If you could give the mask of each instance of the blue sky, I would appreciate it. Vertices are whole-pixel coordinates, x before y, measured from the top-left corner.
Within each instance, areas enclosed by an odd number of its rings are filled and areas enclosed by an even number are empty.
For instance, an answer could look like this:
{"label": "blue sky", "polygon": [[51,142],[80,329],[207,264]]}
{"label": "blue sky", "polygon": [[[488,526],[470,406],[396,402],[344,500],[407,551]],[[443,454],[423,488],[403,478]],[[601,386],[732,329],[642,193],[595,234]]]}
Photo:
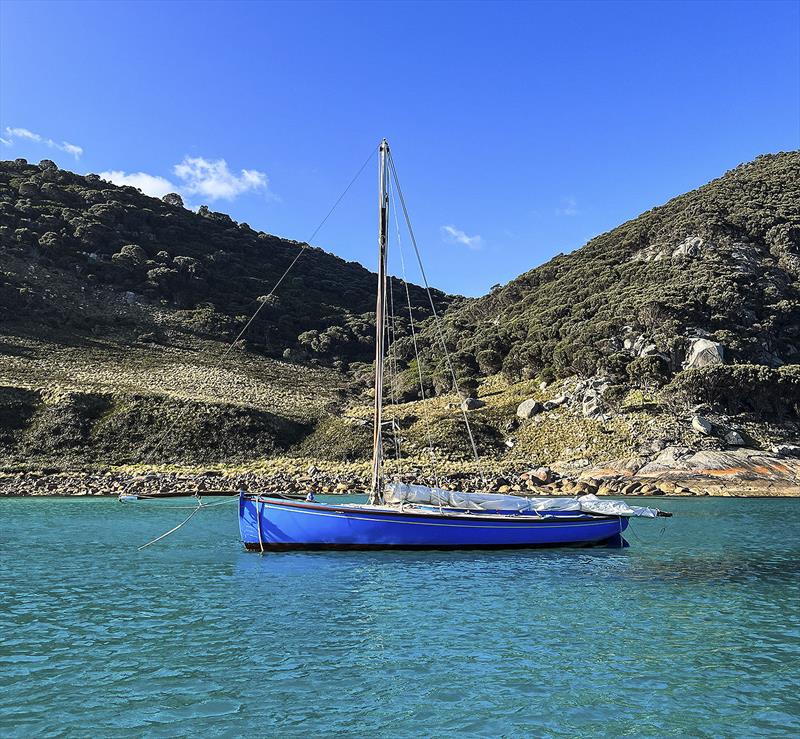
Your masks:
{"label": "blue sky", "polygon": [[[192,205],[204,204],[272,233],[304,241],[381,137],[390,141],[432,283],[451,292],[477,295],[678,194],[698,186],[758,154],[800,148],[800,4],[796,2],[448,3],[50,2],[0,2],[0,156],[51,159],[78,172],[108,172],[153,190],[180,189]],[[376,178],[370,168],[315,240],[318,245],[374,268]]]}

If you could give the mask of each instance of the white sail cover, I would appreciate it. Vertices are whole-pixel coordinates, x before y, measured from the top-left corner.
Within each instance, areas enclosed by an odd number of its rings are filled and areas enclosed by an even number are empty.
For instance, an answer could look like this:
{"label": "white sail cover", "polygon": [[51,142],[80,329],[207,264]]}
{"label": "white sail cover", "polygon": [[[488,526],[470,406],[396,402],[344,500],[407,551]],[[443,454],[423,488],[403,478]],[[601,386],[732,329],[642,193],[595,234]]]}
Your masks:
{"label": "white sail cover", "polygon": [[594,495],[584,495],[577,497],[547,498],[529,498],[511,495],[488,493],[470,493],[446,490],[429,486],[393,483],[386,486],[384,502],[395,505],[408,504],[428,505],[471,510],[496,510],[525,512],[572,511],[616,516],[656,518],[658,514],[658,509],[645,507],[631,506],[624,502],[615,500],[603,500]]}

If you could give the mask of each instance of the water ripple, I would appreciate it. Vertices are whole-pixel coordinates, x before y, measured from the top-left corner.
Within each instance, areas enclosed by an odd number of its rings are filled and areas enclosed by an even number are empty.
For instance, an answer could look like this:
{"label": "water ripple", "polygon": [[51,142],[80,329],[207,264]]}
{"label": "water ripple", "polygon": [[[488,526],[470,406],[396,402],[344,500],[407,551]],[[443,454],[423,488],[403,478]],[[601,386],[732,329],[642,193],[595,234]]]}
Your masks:
{"label": "water ripple", "polygon": [[158,546],[137,554],[135,547],[174,525],[181,512],[101,500],[0,500],[0,634],[0,734],[4,736],[235,736],[255,732],[268,735],[434,736],[778,736],[800,734],[800,500],[671,500],[676,515],[666,526],[635,522],[631,548],[492,552],[300,553],[260,557],[240,551],[233,506],[211,509]]}

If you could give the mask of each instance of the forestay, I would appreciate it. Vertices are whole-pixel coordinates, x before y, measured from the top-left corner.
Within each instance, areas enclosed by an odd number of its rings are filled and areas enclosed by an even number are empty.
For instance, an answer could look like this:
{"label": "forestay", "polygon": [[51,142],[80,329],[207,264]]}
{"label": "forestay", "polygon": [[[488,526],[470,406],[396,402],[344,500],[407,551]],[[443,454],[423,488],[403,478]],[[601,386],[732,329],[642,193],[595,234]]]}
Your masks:
{"label": "forestay", "polygon": [[471,510],[481,510],[525,512],[570,511],[616,516],[654,518],[658,517],[658,509],[638,506],[631,506],[624,502],[615,500],[603,500],[594,495],[589,494],[576,497],[562,498],[529,498],[518,496],[488,493],[471,493],[444,490],[440,488],[400,483],[393,483],[386,486],[384,497],[386,503],[392,505],[412,504]]}

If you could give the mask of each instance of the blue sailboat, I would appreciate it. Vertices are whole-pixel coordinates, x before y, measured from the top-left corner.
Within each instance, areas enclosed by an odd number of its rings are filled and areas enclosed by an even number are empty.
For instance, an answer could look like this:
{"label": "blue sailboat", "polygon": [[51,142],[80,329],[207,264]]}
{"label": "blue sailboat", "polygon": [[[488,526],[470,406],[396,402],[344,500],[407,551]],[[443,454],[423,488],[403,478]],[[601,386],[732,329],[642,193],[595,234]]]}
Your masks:
{"label": "blue sailboat", "polygon": [[240,532],[246,549],[260,552],[295,549],[487,549],[599,544],[618,539],[627,527],[630,514],[601,514],[579,511],[557,510],[541,513],[533,509],[528,513],[499,509],[478,512],[468,509],[409,506],[398,507],[372,504],[326,504],[285,500],[267,496],[241,493],[239,508]]}
{"label": "blue sailboat", "polygon": [[[390,168],[399,193],[399,185],[385,138],[379,148],[379,250],[376,316],[376,340],[373,430],[372,480],[368,503],[327,504],[288,499],[280,494],[240,493],[239,518],[241,538],[247,550],[264,552],[291,549],[436,549],[501,548],[599,544],[620,539],[632,516],[653,517],[666,514],[656,509],[631,507],[624,503],[598,499],[594,496],[556,499],[529,499],[516,496],[457,492],[421,486],[386,483],[383,472],[383,422],[382,418],[387,307],[386,290]],[[464,417],[473,449],[477,453],[465,413]],[[438,320],[432,300],[433,317]]]}

